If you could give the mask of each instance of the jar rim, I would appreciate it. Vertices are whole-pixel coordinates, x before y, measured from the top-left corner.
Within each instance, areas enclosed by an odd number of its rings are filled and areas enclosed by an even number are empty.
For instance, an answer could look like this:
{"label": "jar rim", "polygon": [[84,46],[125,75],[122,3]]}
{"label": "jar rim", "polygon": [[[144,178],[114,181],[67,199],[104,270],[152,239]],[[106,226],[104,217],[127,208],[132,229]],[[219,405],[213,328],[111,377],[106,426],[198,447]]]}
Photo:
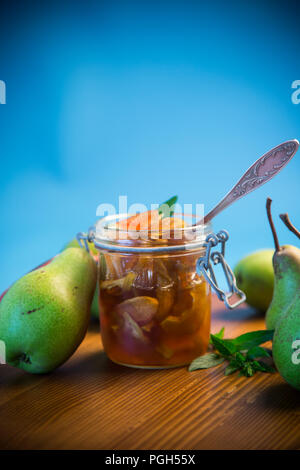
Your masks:
{"label": "jar rim", "polygon": [[[120,220],[124,220],[134,214],[123,213],[119,214],[109,215],[98,220],[93,227],[93,241],[95,248],[101,251],[114,251],[126,253],[163,253],[185,251],[191,251],[196,250],[204,246],[207,237],[212,231],[212,226],[210,222],[206,224],[199,223],[173,229],[177,232],[178,237],[170,239],[161,237],[157,238],[149,238],[149,232],[153,236],[154,231],[144,230],[129,231],[126,229],[118,229],[115,224]],[[168,231],[164,229],[163,234],[167,233]],[[127,236],[135,234],[132,238]]]}

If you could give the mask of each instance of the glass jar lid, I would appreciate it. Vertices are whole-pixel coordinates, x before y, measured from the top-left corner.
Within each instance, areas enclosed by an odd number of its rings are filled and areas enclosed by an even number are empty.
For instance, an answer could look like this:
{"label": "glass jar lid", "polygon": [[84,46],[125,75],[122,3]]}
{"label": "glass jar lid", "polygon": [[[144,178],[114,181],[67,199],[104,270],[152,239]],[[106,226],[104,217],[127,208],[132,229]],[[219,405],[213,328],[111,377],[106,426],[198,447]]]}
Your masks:
{"label": "glass jar lid", "polygon": [[[133,229],[121,223],[123,221],[129,220],[130,214],[125,213],[123,214],[110,215],[100,219],[96,223],[89,231],[90,239],[94,244],[97,249],[130,253],[142,253],[168,252],[189,251],[196,250],[204,246],[207,235],[212,232],[212,228],[211,224],[195,223],[195,216],[178,217],[170,218],[169,221],[175,220],[175,222],[166,223],[160,226],[153,224],[146,229]],[[183,220],[184,224],[179,223]]]}

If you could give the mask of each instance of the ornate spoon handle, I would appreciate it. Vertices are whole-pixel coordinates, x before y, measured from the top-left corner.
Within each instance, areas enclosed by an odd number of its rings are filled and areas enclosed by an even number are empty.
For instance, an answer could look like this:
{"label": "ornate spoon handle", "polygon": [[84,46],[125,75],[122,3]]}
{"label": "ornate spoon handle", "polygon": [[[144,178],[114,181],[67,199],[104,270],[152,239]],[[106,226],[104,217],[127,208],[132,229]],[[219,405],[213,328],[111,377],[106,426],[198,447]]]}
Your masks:
{"label": "ornate spoon handle", "polygon": [[237,183],[227,194],[204,218],[204,223],[208,222],[219,213],[234,202],[251,192],[265,183],[275,176],[290,160],[294,156],[297,151],[300,143],[296,139],[285,142],[269,151],[261,157],[251,166]]}

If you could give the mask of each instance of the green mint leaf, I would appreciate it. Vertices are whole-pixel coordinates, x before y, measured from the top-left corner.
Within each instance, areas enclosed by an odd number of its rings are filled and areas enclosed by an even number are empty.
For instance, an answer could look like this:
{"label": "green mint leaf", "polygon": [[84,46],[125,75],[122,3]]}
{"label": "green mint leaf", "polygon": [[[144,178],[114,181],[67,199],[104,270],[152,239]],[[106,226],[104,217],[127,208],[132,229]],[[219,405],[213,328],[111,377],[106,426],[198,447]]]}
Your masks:
{"label": "green mint leaf", "polygon": [[254,347],[250,349],[247,353],[247,359],[253,360],[253,359],[261,357],[270,357],[270,355],[267,350],[259,346],[254,346]]}
{"label": "green mint leaf", "polygon": [[234,355],[234,356],[236,360],[236,362],[242,366],[243,366],[246,361],[246,359],[244,355],[242,353],[238,352]]}
{"label": "green mint leaf", "polygon": [[250,363],[246,363],[244,367],[245,375],[246,377],[250,377],[254,375],[255,371],[255,370],[251,364]]}
{"label": "green mint leaf", "polygon": [[229,365],[239,367],[241,366],[241,363],[235,359],[235,355],[234,357],[233,355],[230,361]]}
{"label": "green mint leaf", "polygon": [[191,372],[192,371],[199,369],[205,369],[209,368],[214,367],[220,364],[224,361],[224,358],[217,354],[213,353],[208,353],[195,359],[190,365],[188,370]]}
{"label": "green mint leaf", "polygon": [[224,357],[230,356],[236,352],[237,350],[235,346],[232,342],[231,340],[226,340],[222,339],[215,335],[211,334],[210,337],[212,343],[216,350],[220,352]]}
{"label": "green mint leaf", "polygon": [[235,361],[231,361],[229,365],[226,368],[224,373],[226,377],[227,376],[233,374],[235,372],[240,369],[240,367]]}
{"label": "green mint leaf", "polygon": [[251,363],[250,362],[246,362],[240,370],[239,376],[241,376],[250,377],[254,375],[255,371],[255,370]]}
{"label": "green mint leaf", "polygon": [[[224,328],[223,326],[219,332],[214,334],[214,336],[220,339],[223,339],[225,330],[225,326]],[[211,338],[210,339],[210,344],[213,344]]]}
{"label": "green mint leaf", "polygon": [[247,350],[264,343],[273,339],[274,330],[259,330],[255,331],[241,335],[234,339],[230,340],[223,340],[225,341],[229,341],[236,347],[236,351]]}
{"label": "green mint leaf", "polygon": [[176,195],[171,198],[163,203],[158,207],[158,212],[161,217],[161,218],[170,217],[172,216],[174,212],[174,208],[173,207],[176,203],[178,199],[178,196]]}
{"label": "green mint leaf", "polygon": [[272,367],[266,364],[261,361],[253,361],[252,364],[254,369],[257,371],[265,372],[270,373],[274,373],[275,371],[276,370]]}

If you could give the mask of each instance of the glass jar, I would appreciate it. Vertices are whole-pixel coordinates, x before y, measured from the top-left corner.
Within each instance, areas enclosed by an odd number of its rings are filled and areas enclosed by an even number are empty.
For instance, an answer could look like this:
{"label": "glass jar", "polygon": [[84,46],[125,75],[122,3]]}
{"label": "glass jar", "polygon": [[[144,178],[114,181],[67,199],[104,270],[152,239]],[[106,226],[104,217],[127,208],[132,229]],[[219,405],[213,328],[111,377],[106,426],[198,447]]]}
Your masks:
{"label": "glass jar", "polygon": [[184,226],[170,233],[159,233],[156,237],[154,232],[139,233],[138,238],[129,233],[115,228],[119,221],[129,216],[126,214],[102,218],[90,231],[88,236],[79,233],[77,238],[92,241],[99,252],[98,269],[100,324],[104,351],[113,362],[126,366],[144,368],[169,368],[190,364],[192,360],[206,352],[209,342],[211,315],[211,284],[218,289],[210,264],[206,264],[210,254],[210,247],[217,245],[213,241],[207,242],[212,232],[211,225]]}

